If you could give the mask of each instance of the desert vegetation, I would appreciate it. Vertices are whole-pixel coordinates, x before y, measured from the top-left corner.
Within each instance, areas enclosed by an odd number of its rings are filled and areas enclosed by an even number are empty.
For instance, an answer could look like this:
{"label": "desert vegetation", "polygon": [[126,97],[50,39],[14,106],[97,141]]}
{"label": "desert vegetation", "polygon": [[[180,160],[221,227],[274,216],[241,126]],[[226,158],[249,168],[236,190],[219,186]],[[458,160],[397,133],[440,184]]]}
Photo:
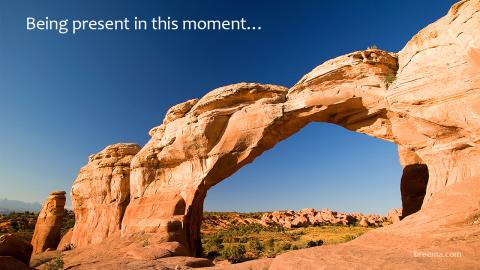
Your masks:
{"label": "desert vegetation", "polygon": [[[30,242],[32,238],[35,227],[36,221],[37,221],[38,213],[28,212],[13,212],[6,214],[0,214],[0,235],[9,233],[13,233],[19,236],[25,240]],[[61,233],[62,237],[70,228],[74,227],[75,219],[74,213],[70,210],[65,210]]]}
{"label": "desert vegetation", "polygon": [[232,224],[228,227],[213,231],[211,227],[207,232],[202,231],[202,243],[204,256],[217,261],[227,260],[231,263],[235,263],[253,259],[272,257],[287,251],[319,246],[346,242],[354,239],[372,228],[350,225],[346,226],[342,225],[323,225],[298,228],[287,228],[279,226],[264,226],[260,224]]}
{"label": "desert vegetation", "polygon": [[396,75],[393,73],[391,73],[387,75],[384,80],[385,85],[387,89],[389,88],[392,83],[396,80]]}

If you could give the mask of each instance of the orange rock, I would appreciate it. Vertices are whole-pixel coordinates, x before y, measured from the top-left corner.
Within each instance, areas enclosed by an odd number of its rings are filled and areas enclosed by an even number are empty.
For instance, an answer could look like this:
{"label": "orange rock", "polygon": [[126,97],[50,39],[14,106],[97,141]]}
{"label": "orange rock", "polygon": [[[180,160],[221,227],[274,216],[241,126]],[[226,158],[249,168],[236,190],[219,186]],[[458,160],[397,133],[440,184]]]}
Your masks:
{"label": "orange rock", "polygon": [[395,223],[400,221],[402,217],[402,209],[400,208],[390,210],[387,214],[387,218],[391,223]]}
{"label": "orange rock", "polygon": [[[0,237],[0,256],[12,257],[25,264],[28,265],[31,257],[33,248],[31,244],[20,238],[20,237],[13,234],[5,234]],[[3,258],[6,260],[8,259]]]}
{"label": "orange rock", "polygon": [[259,223],[268,226],[268,225],[281,226],[288,228],[297,227],[305,227],[323,224],[332,224],[353,225],[365,218],[365,226],[374,226],[378,227],[383,225],[383,223],[387,221],[387,218],[376,215],[366,215],[358,213],[341,213],[325,209],[318,211],[312,208],[306,208],[308,209],[303,209],[297,212],[291,211],[278,211],[263,214]]}
{"label": "orange rock", "polygon": [[65,191],[57,191],[51,193],[44,204],[39,214],[31,243],[33,246],[33,254],[45,251],[48,249],[56,249],[60,239],[61,230],[64,214],[64,208],[66,199],[65,195]]}
{"label": "orange rock", "polygon": [[71,240],[73,233],[73,228],[70,228],[61,239],[57,247],[57,250],[64,251],[72,249],[73,245],[71,242]]}
{"label": "orange rock", "polygon": [[[448,247],[460,247],[467,257],[462,259],[462,269],[478,265],[478,256],[472,250],[478,249],[479,241],[472,238],[468,244],[457,241],[448,242],[449,237],[461,237],[463,230],[478,235],[466,220],[478,207],[478,183],[480,176],[480,143],[480,74],[477,61],[480,44],[480,0],[466,0],[455,4],[446,16],[422,30],[398,53],[390,53],[379,50],[357,51],[325,62],[304,76],[290,89],[281,86],[241,83],[215,89],[198,100],[189,101],[172,108],[161,125],[150,131],[151,139],[137,154],[135,150],[119,165],[110,161],[107,149],[83,168],[72,189],[72,199],[78,220],[71,241],[83,244],[98,242],[120,229],[124,240],[147,233],[155,234],[165,242],[178,242],[185,246],[189,255],[201,255],[200,231],[204,200],[208,190],[272,147],[312,122],[327,122],[399,145],[399,156],[404,169],[401,181],[403,220],[384,229],[368,233],[339,250],[329,246],[318,253],[315,248],[283,255],[272,263],[272,269],[312,268],[320,262],[327,268],[337,268],[338,261],[344,262],[343,268],[360,268],[370,264],[369,256],[375,258],[377,265],[393,267],[392,262],[402,264],[402,268],[412,269],[412,248],[423,249],[438,240]],[[125,172],[122,179],[130,177],[129,187],[123,187],[120,198],[130,197],[130,203],[125,199],[114,200],[104,191],[111,176],[120,175],[112,170],[119,167]],[[349,217],[334,212],[320,211],[322,220],[334,223],[346,223]],[[296,217],[286,211],[286,219],[273,214],[270,219],[288,226]],[[354,216],[362,223],[382,222],[383,218]],[[455,223],[465,225],[448,231],[438,225],[447,226]],[[412,232],[436,235],[416,238]],[[324,261],[315,259],[320,253],[330,257]],[[433,262],[429,268],[439,268],[441,263]],[[122,213],[128,203],[124,216],[110,213]],[[359,254],[364,254],[367,260],[361,261]]]}
{"label": "orange rock", "polygon": [[71,194],[73,210],[75,214],[75,224],[71,238],[71,242],[75,247],[79,247],[87,245],[91,243],[98,243],[107,237],[120,230],[121,224],[125,209],[130,199],[130,162],[133,157],[141,148],[135,144],[114,144],[106,148],[97,154],[90,156],[88,164],[81,169],[72,187]]}
{"label": "orange rock", "polygon": [[31,270],[34,268],[31,268],[26,264],[13,257],[7,256],[0,256],[0,270]]}
{"label": "orange rock", "polygon": [[133,248],[128,251],[125,256],[130,257],[141,260],[155,260],[161,258],[176,256],[185,256],[187,252],[182,244],[175,242],[166,242],[158,244],[151,244],[145,241],[141,246]]}

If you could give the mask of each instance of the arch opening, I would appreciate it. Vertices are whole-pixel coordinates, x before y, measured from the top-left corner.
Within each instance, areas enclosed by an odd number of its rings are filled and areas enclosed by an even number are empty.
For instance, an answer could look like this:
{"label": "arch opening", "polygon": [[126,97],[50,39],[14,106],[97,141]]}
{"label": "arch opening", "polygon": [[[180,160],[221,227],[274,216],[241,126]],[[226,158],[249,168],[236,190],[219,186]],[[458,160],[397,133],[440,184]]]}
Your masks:
{"label": "arch opening", "polygon": [[[336,124],[314,122],[309,124],[303,129],[266,152],[253,163],[245,166],[233,175],[223,180],[212,187],[210,192],[225,184],[226,188],[220,188],[220,192],[225,192],[226,189],[238,187],[234,182],[243,185],[248,181],[245,177],[256,171],[261,171],[265,175],[272,172],[273,168],[270,164],[279,161],[277,157],[287,162],[292,162],[306,153],[316,153],[323,146],[331,144],[332,148],[322,151],[323,155],[334,155],[326,164],[316,166],[316,172],[324,177],[317,177],[316,182],[322,182],[322,178],[328,177],[328,181],[336,181],[340,179],[331,179],[331,175],[340,174],[339,178],[345,177],[345,171],[350,170],[357,174],[357,182],[363,182],[363,189],[361,184],[353,187],[347,191],[344,186],[353,183],[346,180],[331,186],[323,191],[338,195],[341,188],[351,196],[355,191],[360,195],[354,198],[357,205],[351,199],[350,206],[344,204],[336,208],[335,203],[323,207],[319,204],[313,205],[299,204],[288,207],[281,207],[253,208],[249,211],[245,207],[238,212],[255,212],[294,209],[298,210],[312,207],[318,209],[328,208],[342,212],[354,212],[373,213],[385,215],[389,209],[397,208],[401,205],[406,208],[403,212],[403,217],[415,213],[421,208],[428,180],[428,167],[424,164],[409,164],[402,169],[397,157],[397,148],[394,143],[382,140],[356,132],[352,132]],[[197,197],[198,201],[192,204],[202,206],[195,210],[196,215],[203,215],[204,210],[237,212],[236,206],[229,206],[226,202],[219,208],[211,208],[207,189],[202,195]],[[372,208],[358,207],[358,202],[362,203],[361,196],[370,196],[376,198],[375,202],[382,205],[383,209],[379,211]],[[317,138],[311,138],[312,134],[322,134],[322,140],[329,133],[336,140],[327,142],[319,147],[312,149],[312,145],[318,144]],[[197,245],[195,256],[204,256],[201,239],[201,224],[195,236]],[[381,188],[375,189],[374,185],[380,183],[378,178],[383,176],[385,183],[390,183],[382,187],[390,186],[390,190],[383,194],[379,194]],[[348,165],[343,167],[343,171],[335,171],[331,164],[341,162]],[[388,197],[392,195],[391,189],[395,189],[396,205],[388,201]],[[235,196],[230,192],[222,199],[235,200]],[[293,165],[292,171],[302,174],[302,170]],[[344,145],[336,156],[333,148]],[[261,187],[252,193],[266,191],[265,187]],[[285,169],[286,163],[274,164]],[[307,139],[303,148],[298,144]],[[347,160],[343,160],[339,157],[349,155]],[[374,174],[375,180],[367,179]],[[364,153],[369,150],[371,151],[370,156]],[[321,157],[313,160],[322,161]],[[299,183],[290,183],[290,187],[294,184],[303,184]],[[260,179],[256,183],[265,182]],[[313,158],[308,154],[306,158]],[[395,165],[392,169],[392,160]],[[220,202],[217,197],[216,203]],[[400,189],[398,184],[400,179]]]}
{"label": "arch opening", "polygon": [[426,192],[428,181],[429,176],[428,167],[426,164],[411,164],[404,167],[400,183],[401,194],[402,200],[402,218],[412,214],[420,210],[423,203]]}

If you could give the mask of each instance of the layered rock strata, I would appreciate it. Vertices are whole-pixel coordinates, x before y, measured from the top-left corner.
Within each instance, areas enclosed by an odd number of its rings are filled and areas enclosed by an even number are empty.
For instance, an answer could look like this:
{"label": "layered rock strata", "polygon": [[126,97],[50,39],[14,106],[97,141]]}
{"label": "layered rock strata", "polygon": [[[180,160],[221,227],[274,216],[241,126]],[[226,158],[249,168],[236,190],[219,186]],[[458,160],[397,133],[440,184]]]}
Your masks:
{"label": "layered rock strata", "polygon": [[130,199],[130,161],[139,151],[141,147],[136,144],[125,144],[121,143],[108,146],[100,152],[89,157],[88,164],[81,169],[72,187],[71,193],[72,205],[75,215],[75,224],[70,241],[75,247],[79,247],[94,243],[98,243],[109,236],[120,231],[123,216]]}
{"label": "layered rock strata", "polygon": [[55,250],[60,241],[62,224],[64,215],[64,209],[66,200],[65,191],[57,191],[51,193],[45,202],[38,216],[32,240],[31,242],[33,246],[33,254],[38,253],[50,249]]}
{"label": "layered rock strata", "polygon": [[[97,155],[83,168],[72,189],[72,198],[77,220],[71,241],[82,245],[101,241],[118,230],[126,238],[139,234],[152,234],[164,242],[179,242],[189,255],[201,255],[200,230],[204,200],[208,189],[234,173],[280,141],[297,132],[310,122],[327,122],[397,144],[404,171],[402,178],[403,220],[396,224],[407,224],[411,214],[419,210],[422,214],[411,225],[429,224],[429,209],[445,209],[447,213],[458,214],[441,194],[444,189],[480,178],[480,146],[480,34],[480,0],[466,0],[455,4],[446,16],[422,30],[398,53],[389,53],[379,50],[357,51],[325,62],[304,76],[290,89],[281,86],[244,83],[225,86],[214,90],[199,99],[190,100],[169,110],[162,124],[150,130],[151,140],[138,152],[139,146],[117,165],[118,160],[107,155],[108,148]],[[109,181],[114,175],[129,180],[114,201],[99,190],[109,190]],[[452,188],[447,190],[461,190],[467,198],[474,190]],[[456,202],[457,207],[473,210],[463,202]],[[124,173],[113,173],[113,168],[120,168]]]}

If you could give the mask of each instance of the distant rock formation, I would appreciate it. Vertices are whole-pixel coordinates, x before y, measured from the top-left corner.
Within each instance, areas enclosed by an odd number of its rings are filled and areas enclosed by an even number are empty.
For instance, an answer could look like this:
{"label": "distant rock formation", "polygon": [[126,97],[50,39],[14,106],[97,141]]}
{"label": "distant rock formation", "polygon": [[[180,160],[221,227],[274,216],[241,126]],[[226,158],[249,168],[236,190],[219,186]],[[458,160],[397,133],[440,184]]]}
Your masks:
{"label": "distant rock formation", "polygon": [[[289,89],[282,86],[242,83],[220,87],[202,97],[171,107],[161,125],[150,130],[151,139],[140,151],[140,146],[119,144],[112,146],[93,156],[81,171],[72,189],[72,200],[76,218],[72,241],[81,246],[104,241],[119,248],[113,253],[111,246],[96,245],[97,252],[117,259],[126,241],[154,236],[157,244],[167,242],[190,255],[201,255],[200,231],[204,200],[209,189],[234,173],[280,141],[299,131],[310,122],[326,122],[395,143],[399,146],[399,157],[404,168],[401,183],[403,220],[391,226],[370,232],[338,249],[328,247],[288,253],[273,261],[270,269],[308,269],[320,263],[327,268],[338,268],[339,259],[346,268],[362,268],[373,263],[389,268],[440,268],[441,259],[419,267],[412,267],[412,263],[422,264],[420,260],[412,260],[412,249],[421,250],[440,242],[446,247],[454,247],[462,252],[462,269],[478,265],[479,241],[472,236],[479,235],[468,221],[478,208],[478,185],[480,177],[480,105],[480,0],[465,0],[453,5],[447,15],[416,34],[398,54],[375,49],[354,52],[325,62],[301,78],[299,82]],[[109,239],[115,232],[121,232],[123,238]],[[454,240],[472,235],[468,243]],[[363,262],[358,254],[369,254]],[[300,224],[307,218],[299,218],[295,223]],[[451,260],[450,266],[458,266],[457,261]]]}
{"label": "distant rock formation", "polygon": [[387,218],[391,223],[395,223],[399,222],[402,218],[402,213],[403,209],[401,208],[391,209],[387,214]]}
{"label": "distant rock formation", "polygon": [[261,223],[267,225],[279,225],[286,228],[305,227],[319,225],[357,225],[367,227],[378,227],[390,224],[393,222],[386,217],[378,215],[366,215],[359,213],[342,213],[325,209],[318,211],[312,208],[306,208],[297,212],[293,211],[277,211],[270,213],[265,213],[261,219]]}
{"label": "distant rock formation", "polygon": [[356,225],[368,227],[379,227],[391,224],[393,220],[384,216],[376,215],[367,215],[359,213],[342,213],[325,209],[319,211],[312,208],[307,208],[296,212],[292,210],[268,212],[258,215],[245,217],[244,214],[236,213],[224,213],[204,215],[202,223],[202,231],[218,230],[240,225],[259,224],[263,226],[279,226],[287,228],[293,228],[314,226],[323,225]]}
{"label": "distant rock formation", "polygon": [[56,192],[52,192],[45,202],[42,209],[39,214],[32,239],[33,253],[37,253],[42,252],[48,249],[55,250],[60,240],[62,223],[64,214],[64,208],[66,200],[65,191],[58,191]]}
{"label": "distant rock formation", "polygon": [[89,157],[88,164],[81,169],[73,185],[71,192],[72,205],[75,215],[75,224],[70,241],[76,247],[83,246],[94,243],[98,243],[109,236],[120,231],[123,216],[130,199],[130,161],[138,152],[141,148],[136,144],[115,144],[105,148],[105,149],[98,153]]}

